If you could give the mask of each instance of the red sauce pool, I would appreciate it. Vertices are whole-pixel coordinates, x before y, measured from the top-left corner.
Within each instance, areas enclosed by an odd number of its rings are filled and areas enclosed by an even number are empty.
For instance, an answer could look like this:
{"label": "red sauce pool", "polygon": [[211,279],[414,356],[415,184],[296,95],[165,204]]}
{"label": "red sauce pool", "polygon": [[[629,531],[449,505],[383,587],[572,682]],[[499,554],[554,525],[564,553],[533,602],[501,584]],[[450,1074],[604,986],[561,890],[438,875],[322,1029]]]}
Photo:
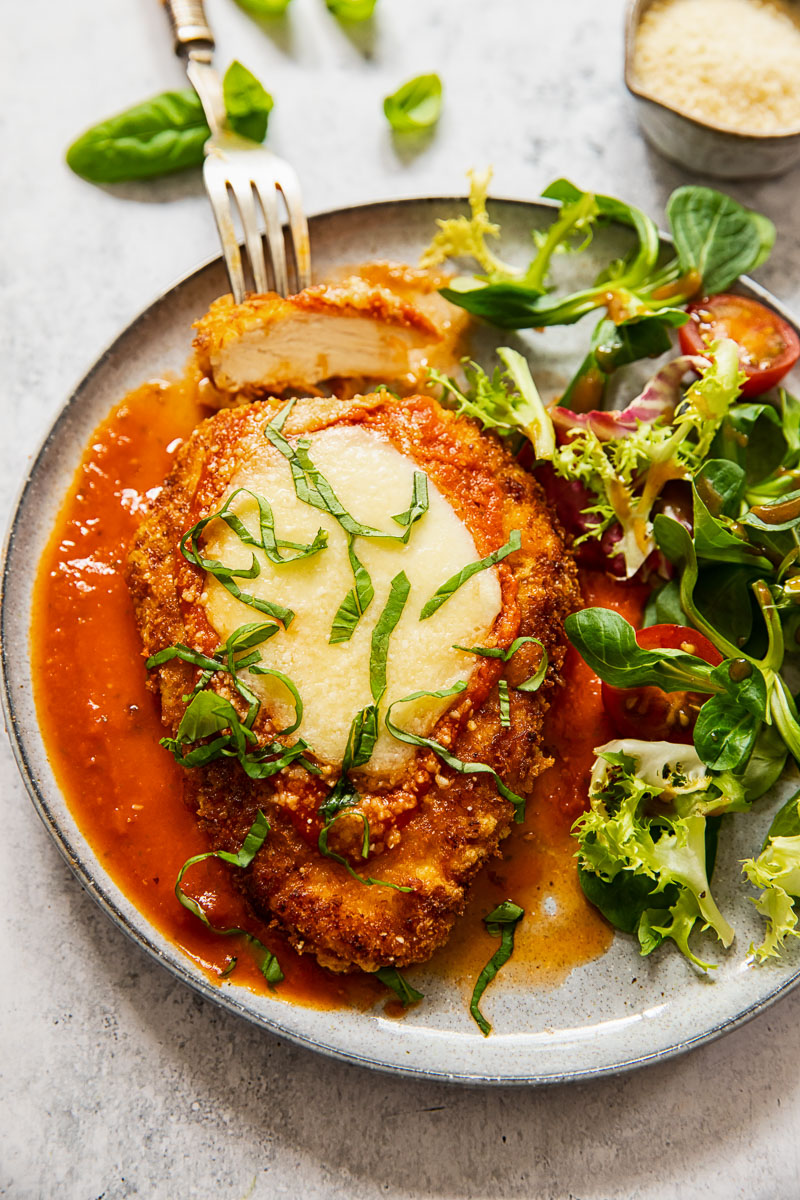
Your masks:
{"label": "red sauce pool", "polygon": [[[114,880],[146,918],[213,979],[220,980],[236,956],[232,981],[262,992],[267,986],[241,938],[219,938],[179,904],[174,893],[175,878],[186,859],[209,848],[182,800],[180,770],[158,742],[163,733],[155,699],[147,690],[141,649],[122,567],[145,500],[165,477],[177,448],[206,413],[195,400],[196,379],[191,375],[180,381],[154,381],[132,392],[94,432],[39,567],[31,642],[36,705],[51,764],[75,819]],[[564,689],[547,718],[546,744],[556,763],[538,779],[525,824],[516,828],[476,885],[467,912],[431,966],[466,990],[495,947],[482,925],[482,915],[509,896],[527,910],[518,931],[514,956],[506,969],[533,983],[556,984],[575,966],[602,954],[611,942],[611,928],[585,900],[578,886],[570,824],[584,807],[594,747],[613,736],[603,714],[599,682],[574,652],[570,652]],[[194,867],[183,883],[218,926],[240,925],[256,935],[278,955],[286,978],[275,997],[316,1007],[369,1006],[386,995],[384,988],[363,975],[335,976],[298,954],[250,913],[219,862],[212,860]],[[601,575],[586,574],[582,582],[587,603],[611,606],[638,623],[644,600],[642,589],[618,585]]]}

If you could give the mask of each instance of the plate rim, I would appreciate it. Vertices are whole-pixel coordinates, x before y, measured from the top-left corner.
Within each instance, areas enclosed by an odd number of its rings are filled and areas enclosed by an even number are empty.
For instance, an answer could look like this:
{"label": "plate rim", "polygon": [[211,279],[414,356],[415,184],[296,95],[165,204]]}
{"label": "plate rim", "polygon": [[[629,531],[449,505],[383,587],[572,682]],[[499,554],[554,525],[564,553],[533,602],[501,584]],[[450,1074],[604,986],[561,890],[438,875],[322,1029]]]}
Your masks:
{"label": "plate rim", "polygon": [[[81,375],[60,406],[30,459],[12,503],[0,557],[0,702],[14,761],[34,808],[61,855],[80,884],[110,920],[137,946],[174,977],[205,999],[277,1037],[333,1059],[394,1076],[470,1086],[520,1087],[570,1083],[617,1076],[654,1063],[669,1060],[740,1028],[800,984],[800,967],[750,1007],[696,1034],[647,1054],[634,1055],[617,1063],[560,1072],[505,1075],[463,1071],[448,1072],[414,1064],[389,1063],[355,1049],[345,1050],[313,1036],[286,1028],[270,1016],[246,1006],[233,990],[219,988],[198,969],[195,975],[189,958],[176,947],[174,960],[164,953],[151,935],[153,928],[141,912],[142,928],[137,927],[106,888],[105,881],[97,879],[52,812],[28,756],[24,734],[15,707],[10,678],[11,653],[6,633],[9,616],[6,602],[10,562],[26,500],[45,457],[86,387],[133,329],[172,293],[222,262],[222,254],[210,256],[176,278],[134,314]],[[424,195],[368,201],[319,211],[308,217],[312,236],[315,223],[361,212],[428,205],[432,206],[463,205],[469,202],[465,195],[430,196]],[[800,333],[800,322],[782,301],[747,275],[736,283],[766,303]],[[489,201],[520,209],[558,209],[557,202],[541,198],[533,200],[493,195]],[[661,243],[671,244],[671,237],[659,229]],[[109,877],[114,888],[124,897],[124,891]]]}

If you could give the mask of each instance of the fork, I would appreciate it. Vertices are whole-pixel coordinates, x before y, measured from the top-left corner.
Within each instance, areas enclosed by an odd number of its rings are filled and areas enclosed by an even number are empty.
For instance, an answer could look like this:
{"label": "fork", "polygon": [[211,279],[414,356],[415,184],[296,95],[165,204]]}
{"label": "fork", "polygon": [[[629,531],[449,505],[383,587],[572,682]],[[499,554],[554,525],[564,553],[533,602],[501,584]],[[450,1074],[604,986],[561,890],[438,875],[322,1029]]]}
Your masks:
{"label": "fork", "polygon": [[288,218],[288,237],[292,250],[293,270],[292,289],[297,292],[311,285],[309,235],[298,178],[292,167],[269,150],[237,135],[227,127],[221,80],[212,63],[214,40],[204,12],[203,0],[163,0],[171,23],[177,54],[184,59],[187,75],[198,96],[212,135],[205,143],[204,182],[216,222],[234,301],[240,304],[246,296],[245,273],[234,217],[234,205],[238,212],[256,293],[272,290],[284,296],[290,293],[290,274],[279,195],[283,200]]}

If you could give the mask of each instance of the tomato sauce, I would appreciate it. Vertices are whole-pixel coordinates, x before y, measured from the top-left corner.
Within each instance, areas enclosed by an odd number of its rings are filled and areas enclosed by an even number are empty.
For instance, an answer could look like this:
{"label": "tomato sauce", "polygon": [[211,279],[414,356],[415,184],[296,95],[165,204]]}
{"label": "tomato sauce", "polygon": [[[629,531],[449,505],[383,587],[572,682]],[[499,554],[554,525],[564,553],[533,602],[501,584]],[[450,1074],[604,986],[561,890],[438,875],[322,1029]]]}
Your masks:
{"label": "tomato sauce", "polygon": [[[36,705],[52,767],[78,824],[113,879],[147,919],[213,979],[266,991],[257,963],[241,937],[218,937],[179,903],[173,890],[185,860],[209,849],[204,835],[182,801],[181,771],[158,742],[163,733],[156,698],[146,689],[144,663],[124,575],[126,551],[147,501],[156,494],[178,448],[207,412],[196,401],[197,377],[190,371],[181,381],[152,380],[130,394],[94,432],[39,567],[31,641]],[[430,967],[467,988],[495,947],[481,920],[498,902],[510,897],[526,909],[508,970],[532,983],[555,984],[575,966],[605,952],[612,930],[584,898],[578,886],[570,824],[584,807],[594,747],[613,736],[603,714],[599,681],[571,650],[563,688],[547,719],[545,744],[555,763],[538,779],[525,824],[517,827],[482,876],[448,946],[433,958]],[[241,926],[278,954],[285,978],[274,997],[316,1007],[370,1006],[387,994],[383,986],[363,975],[336,976],[294,952],[281,936],[253,917],[224,866],[213,858],[190,869],[182,884],[218,927]],[[600,574],[583,574],[585,602],[612,607],[638,623],[644,599],[641,589],[618,585]]]}

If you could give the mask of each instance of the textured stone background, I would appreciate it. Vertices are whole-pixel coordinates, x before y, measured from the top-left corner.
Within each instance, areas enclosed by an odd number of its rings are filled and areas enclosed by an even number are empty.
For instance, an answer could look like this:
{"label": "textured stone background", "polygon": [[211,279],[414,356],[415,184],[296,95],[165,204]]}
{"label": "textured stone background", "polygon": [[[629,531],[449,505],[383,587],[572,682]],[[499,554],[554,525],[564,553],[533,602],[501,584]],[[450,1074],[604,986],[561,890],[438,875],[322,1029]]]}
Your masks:
{"label": "textured stone background", "polygon": [[[397,1080],[324,1060],[256,1031],[195,997],[135,949],[82,892],[38,822],[3,742],[0,751],[2,822],[0,872],[3,1113],[0,1138],[0,1195],[29,1200],[315,1197],[535,1198],[539,1200],[675,1200],[694,1197],[794,1200],[798,1195],[800,994],[789,998],[742,1030],[689,1056],[618,1080],[542,1091],[465,1089]],[[493,162],[497,193],[533,198],[550,179],[565,172],[587,186],[624,195],[657,215],[682,174],[650,153],[639,137],[622,88],[622,0],[380,0],[375,28],[347,33],[329,17],[321,0],[293,0],[289,21],[260,27],[229,0],[207,0],[222,63],[239,56],[262,77],[276,96],[270,144],[299,170],[310,211],[380,197],[461,191],[466,167]],[[95,189],[69,174],[61,154],[72,137],[100,117],[183,80],[156,0],[72,0],[67,4],[18,4],[7,22],[1,87],[5,254],[2,270],[3,436],[0,440],[0,505],[9,511],[24,465],[71,386],[115,333],[164,286],[215,251],[215,232],[197,174],[146,185]],[[448,93],[437,133],[412,152],[394,145],[379,108],[384,94],[413,73],[440,70]],[[799,309],[797,172],[781,180],[731,189],[779,222],[779,248],[759,278]]]}

